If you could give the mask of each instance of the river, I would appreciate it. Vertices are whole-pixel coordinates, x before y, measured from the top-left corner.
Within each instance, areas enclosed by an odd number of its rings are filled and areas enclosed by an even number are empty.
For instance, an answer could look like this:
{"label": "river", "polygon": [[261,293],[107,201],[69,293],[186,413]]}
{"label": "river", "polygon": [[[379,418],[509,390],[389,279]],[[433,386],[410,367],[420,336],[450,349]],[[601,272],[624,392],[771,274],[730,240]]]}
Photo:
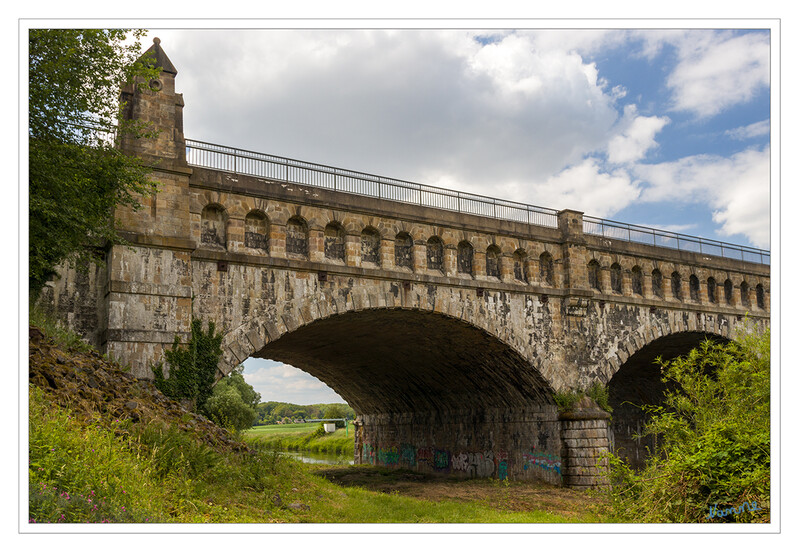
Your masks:
{"label": "river", "polygon": [[341,465],[354,465],[354,460],[352,455],[344,455],[333,453],[298,451],[280,451],[280,454],[286,456],[297,459],[305,463],[318,464]]}

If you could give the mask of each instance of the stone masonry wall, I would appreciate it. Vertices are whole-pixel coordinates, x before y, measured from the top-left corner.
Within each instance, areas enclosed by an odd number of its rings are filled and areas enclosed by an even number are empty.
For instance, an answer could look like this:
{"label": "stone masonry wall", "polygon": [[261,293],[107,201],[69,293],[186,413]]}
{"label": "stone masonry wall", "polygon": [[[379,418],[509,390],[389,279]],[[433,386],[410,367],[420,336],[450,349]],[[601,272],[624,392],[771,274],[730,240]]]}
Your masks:
{"label": "stone masonry wall", "polygon": [[445,474],[455,477],[492,477],[498,479],[534,479],[561,485],[561,455],[560,428],[555,407],[550,406],[510,411],[463,411],[363,416],[356,422],[364,428],[357,433],[355,459],[356,463],[406,468],[421,472]]}

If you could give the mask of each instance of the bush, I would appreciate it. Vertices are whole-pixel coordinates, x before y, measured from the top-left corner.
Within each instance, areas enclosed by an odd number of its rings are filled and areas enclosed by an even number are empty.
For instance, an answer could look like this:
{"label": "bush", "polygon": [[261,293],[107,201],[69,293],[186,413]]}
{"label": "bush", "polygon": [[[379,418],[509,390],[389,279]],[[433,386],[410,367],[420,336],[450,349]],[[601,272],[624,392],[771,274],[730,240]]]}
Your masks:
{"label": "bush", "polygon": [[637,475],[619,459],[611,456],[611,501],[614,514],[620,521],[663,522],[761,522],[770,520],[770,334],[768,330],[762,334],[749,333],[728,344],[717,344],[707,341],[686,356],[661,364],[664,381],[676,384],[673,391],[667,391],[663,406],[647,407],[652,416],[644,434],[656,434],[661,444],[659,454],[650,457],[644,470]]}

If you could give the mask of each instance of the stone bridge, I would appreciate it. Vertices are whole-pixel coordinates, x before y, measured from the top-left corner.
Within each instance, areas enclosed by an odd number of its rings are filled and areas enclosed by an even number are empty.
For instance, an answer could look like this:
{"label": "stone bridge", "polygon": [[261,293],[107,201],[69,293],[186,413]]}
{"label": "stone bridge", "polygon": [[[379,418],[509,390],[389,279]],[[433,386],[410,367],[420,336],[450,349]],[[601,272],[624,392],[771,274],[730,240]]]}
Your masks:
{"label": "stone bridge", "polygon": [[[44,293],[60,315],[102,350],[130,365],[137,377],[152,378],[151,367],[178,335],[185,343],[193,317],[212,322],[225,333],[220,378],[250,356],[274,359],[303,369],[329,385],[357,411],[356,461],[464,476],[534,478],[577,487],[597,485],[596,457],[610,445],[637,466],[652,443],[633,438],[644,420],[633,404],[656,403],[664,391],[653,358],[682,355],[707,337],[729,340],[746,320],[761,328],[769,324],[769,269],[766,252],[584,217],[581,212],[547,210],[187,140],[183,137],[182,95],[175,92],[176,71],[156,40],[151,49],[163,71],[150,90],[124,89],[129,116],[149,121],[160,131],[156,138],[125,141],[123,148],[148,162],[161,189],[136,212],[122,208],[114,215],[130,245],[109,247],[106,267],[85,272],[65,271]],[[573,412],[560,415],[553,399],[554,392],[586,388],[596,381],[609,387],[614,419],[587,402]]]}

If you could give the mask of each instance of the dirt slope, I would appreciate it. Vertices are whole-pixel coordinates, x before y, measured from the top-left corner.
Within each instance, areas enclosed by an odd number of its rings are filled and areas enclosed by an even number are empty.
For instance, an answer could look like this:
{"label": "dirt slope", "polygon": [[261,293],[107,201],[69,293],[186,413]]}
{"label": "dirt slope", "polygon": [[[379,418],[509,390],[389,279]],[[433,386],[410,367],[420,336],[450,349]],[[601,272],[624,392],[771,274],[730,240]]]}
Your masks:
{"label": "dirt slope", "polygon": [[45,391],[54,403],[70,408],[77,415],[103,422],[129,419],[135,422],[159,421],[178,426],[182,430],[192,432],[198,439],[221,451],[230,450],[245,450],[246,446],[237,440],[227,431],[203,417],[188,411],[179,404],[163,395],[151,382],[137,379],[122,369],[118,363],[109,361],[95,351],[87,352],[65,350],[44,335],[38,328],[31,326],[29,330],[29,382]]}

